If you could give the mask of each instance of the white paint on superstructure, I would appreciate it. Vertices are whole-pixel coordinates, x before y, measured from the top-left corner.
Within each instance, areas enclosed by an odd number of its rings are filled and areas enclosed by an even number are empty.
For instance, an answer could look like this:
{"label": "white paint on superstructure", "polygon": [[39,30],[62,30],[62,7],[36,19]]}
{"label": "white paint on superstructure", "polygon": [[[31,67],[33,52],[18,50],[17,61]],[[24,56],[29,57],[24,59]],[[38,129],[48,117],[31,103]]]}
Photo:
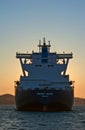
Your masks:
{"label": "white paint on superstructure", "polygon": [[65,53],[59,54],[54,52],[50,52],[50,46],[51,48],[50,41],[48,45],[46,45],[45,38],[43,40],[43,44],[42,46],[40,41],[38,46],[39,48],[39,52],[35,53],[36,52],[32,52],[32,54],[24,53],[26,54],[20,53],[16,53],[16,59],[17,57],[20,61],[22,69],[23,74],[24,75],[20,77],[20,84],[19,86],[25,89],[31,88],[32,89],[38,88],[40,89],[49,88],[49,89],[53,88],[58,89],[62,88],[66,88],[70,87],[69,80],[69,75],[66,75],[66,72],[69,61],[72,57],[72,53],[66,54]]}

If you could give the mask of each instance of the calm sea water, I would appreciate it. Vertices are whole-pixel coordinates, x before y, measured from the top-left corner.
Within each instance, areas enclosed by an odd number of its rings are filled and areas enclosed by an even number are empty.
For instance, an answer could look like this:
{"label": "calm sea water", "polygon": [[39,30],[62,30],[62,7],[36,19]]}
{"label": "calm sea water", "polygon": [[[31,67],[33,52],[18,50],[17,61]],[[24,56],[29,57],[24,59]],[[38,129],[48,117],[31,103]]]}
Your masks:
{"label": "calm sea water", "polygon": [[15,110],[15,106],[11,106],[13,105],[9,106],[0,106],[0,130],[85,130],[85,106],[75,106],[73,107],[73,111],[69,112],[64,112],[66,111],[62,112],[23,112],[17,111]]}

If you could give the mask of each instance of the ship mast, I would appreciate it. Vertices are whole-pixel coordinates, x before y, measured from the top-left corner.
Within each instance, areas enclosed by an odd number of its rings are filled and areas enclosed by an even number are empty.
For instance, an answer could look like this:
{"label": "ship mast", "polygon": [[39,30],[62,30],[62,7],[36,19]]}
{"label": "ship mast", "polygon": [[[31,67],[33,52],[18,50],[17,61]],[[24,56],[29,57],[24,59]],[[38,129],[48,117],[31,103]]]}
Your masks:
{"label": "ship mast", "polygon": [[48,45],[46,45],[46,41],[44,36],[43,41],[43,45],[41,45],[41,40],[39,40],[39,46],[38,44],[39,50],[40,53],[42,50],[42,48],[47,48],[47,51],[50,52],[50,46],[51,48],[50,41],[48,41]]}

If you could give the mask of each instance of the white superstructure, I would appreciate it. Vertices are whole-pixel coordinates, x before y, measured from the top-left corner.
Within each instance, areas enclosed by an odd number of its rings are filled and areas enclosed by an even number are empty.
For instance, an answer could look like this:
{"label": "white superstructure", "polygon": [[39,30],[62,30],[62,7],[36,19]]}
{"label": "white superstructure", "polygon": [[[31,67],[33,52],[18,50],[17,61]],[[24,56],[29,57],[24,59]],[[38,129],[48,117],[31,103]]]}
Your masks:
{"label": "white superstructure", "polygon": [[23,74],[24,75],[20,77],[20,83],[19,87],[22,89],[41,89],[45,88],[50,89],[68,89],[70,86],[71,85],[69,81],[69,75],[66,75],[66,72],[68,64],[70,58],[72,58],[72,53],[67,54],[65,53],[59,54],[55,52],[51,52],[50,49],[51,45],[49,40],[48,45],[46,44],[45,39],[44,37],[43,40],[43,44],[42,46],[41,41],[39,41],[39,46],[38,44],[39,50],[39,52],[32,52],[32,54],[24,53],[26,54],[20,53],[16,53],[16,58],[19,58],[21,65]]}

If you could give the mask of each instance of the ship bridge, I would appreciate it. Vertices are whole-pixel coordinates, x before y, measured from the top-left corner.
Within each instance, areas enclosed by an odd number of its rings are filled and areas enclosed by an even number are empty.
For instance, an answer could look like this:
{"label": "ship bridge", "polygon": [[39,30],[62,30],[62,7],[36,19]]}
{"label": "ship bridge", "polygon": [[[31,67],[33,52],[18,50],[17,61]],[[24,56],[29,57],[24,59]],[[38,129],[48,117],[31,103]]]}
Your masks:
{"label": "ship bridge", "polygon": [[39,42],[39,46],[38,44],[39,50],[39,52],[32,52],[31,54],[27,53],[16,53],[16,59],[17,57],[20,61],[23,73],[23,76],[26,76],[30,78],[34,78],[35,80],[35,78],[40,79],[38,78],[42,79],[44,77],[47,79],[52,79],[57,77],[57,79],[61,77],[63,74],[63,77],[66,73],[67,68],[69,61],[73,56],[73,54],[72,53],[66,54],[68,53],[63,53],[59,54],[55,52],[51,52],[50,49],[51,45],[49,40],[47,45],[46,42],[45,38],[43,38],[43,43],[42,45],[40,39]]}

